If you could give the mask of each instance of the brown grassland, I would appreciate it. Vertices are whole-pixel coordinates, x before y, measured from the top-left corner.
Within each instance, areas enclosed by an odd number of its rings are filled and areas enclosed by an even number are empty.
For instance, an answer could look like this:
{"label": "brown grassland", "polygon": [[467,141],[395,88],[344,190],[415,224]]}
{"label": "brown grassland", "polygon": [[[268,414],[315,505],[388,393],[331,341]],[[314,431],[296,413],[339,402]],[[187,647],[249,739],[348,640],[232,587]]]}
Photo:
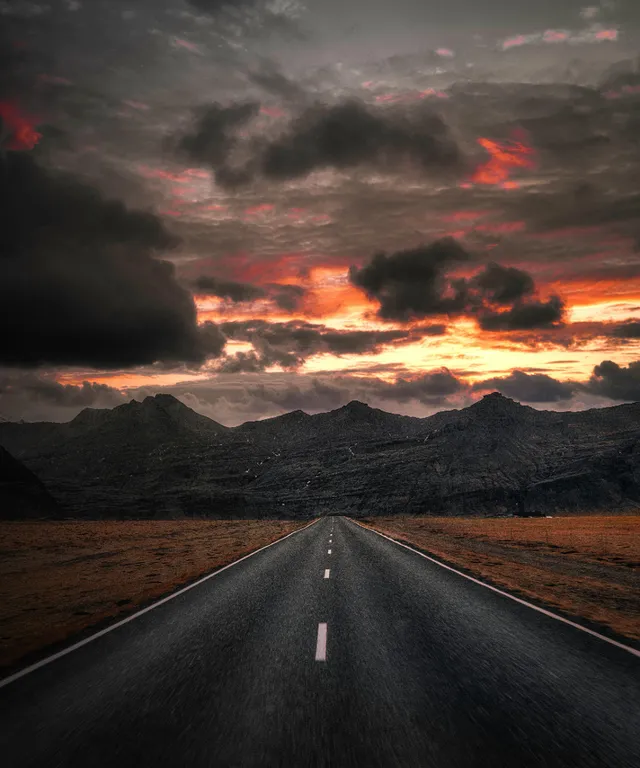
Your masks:
{"label": "brown grassland", "polygon": [[9,666],[28,654],[63,640],[99,622],[116,617],[222,566],[303,526],[305,522],[283,521],[179,521],[118,521],[4,522],[0,524],[0,666]]}
{"label": "brown grassland", "polygon": [[569,614],[590,620],[635,640],[640,640],[640,516],[591,516],[583,517],[467,519],[463,518],[372,518],[364,522],[369,526],[465,569],[523,596],[540,600]]}

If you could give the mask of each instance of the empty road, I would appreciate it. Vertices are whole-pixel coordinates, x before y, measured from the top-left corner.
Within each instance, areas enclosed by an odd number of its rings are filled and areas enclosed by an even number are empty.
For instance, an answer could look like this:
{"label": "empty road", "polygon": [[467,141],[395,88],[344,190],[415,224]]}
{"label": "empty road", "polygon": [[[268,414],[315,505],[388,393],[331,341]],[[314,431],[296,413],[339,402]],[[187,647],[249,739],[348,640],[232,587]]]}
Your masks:
{"label": "empty road", "polygon": [[342,518],[326,518],[248,558],[60,658],[0,687],[0,762],[4,768],[40,767],[205,766],[212,768],[268,766],[320,767],[521,768],[535,767],[636,768],[640,765],[640,657],[494,592]]}

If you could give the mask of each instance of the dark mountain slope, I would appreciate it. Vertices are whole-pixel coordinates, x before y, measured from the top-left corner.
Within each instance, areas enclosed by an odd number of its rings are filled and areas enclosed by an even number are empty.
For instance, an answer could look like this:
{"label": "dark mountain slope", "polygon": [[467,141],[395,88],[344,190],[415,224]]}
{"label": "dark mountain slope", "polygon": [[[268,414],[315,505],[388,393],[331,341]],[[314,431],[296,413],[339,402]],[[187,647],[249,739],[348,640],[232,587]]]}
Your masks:
{"label": "dark mountain slope", "polygon": [[[156,512],[166,516],[182,513],[182,504],[172,501],[172,489],[197,476],[197,468],[203,460],[202,452],[208,452],[228,429],[195,412],[169,394],[145,398],[142,403],[134,401],[112,409],[85,409],[69,423],[50,425],[40,433],[33,425],[0,425],[0,438],[35,472],[46,479],[53,492],[78,516],[155,516]],[[15,427],[25,427],[23,432]]]}
{"label": "dark mountain slope", "polygon": [[573,413],[537,411],[495,393],[464,409],[439,413],[424,419],[393,415],[356,401],[328,413],[309,415],[299,411],[229,429],[195,413],[171,396],[158,396],[107,411],[86,411],[64,426],[0,424],[0,440],[17,447],[16,454],[79,516],[146,516],[205,515],[227,517],[280,515],[307,516],[329,512],[357,514],[420,513],[445,514],[550,513],[560,510],[633,509],[640,508],[640,403]]}
{"label": "dark mountain slope", "polygon": [[39,479],[0,445],[0,519],[12,519],[27,520],[25,519],[60,517],[61,509]]}

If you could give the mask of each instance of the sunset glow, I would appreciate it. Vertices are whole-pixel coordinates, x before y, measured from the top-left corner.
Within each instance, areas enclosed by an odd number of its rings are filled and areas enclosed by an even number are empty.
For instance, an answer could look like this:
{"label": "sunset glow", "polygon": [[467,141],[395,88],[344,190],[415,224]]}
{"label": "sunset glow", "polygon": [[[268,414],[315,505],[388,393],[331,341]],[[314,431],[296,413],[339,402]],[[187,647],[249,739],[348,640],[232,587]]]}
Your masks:
{"label": "sunset glow", "polygon": [[[273,15],[282,4],[253,7],[254,0],[212,15],[208,2],[189,0],[180,13],[56,8],[42,16],[42,30],[59,13],[63,42],[58,59],[32,58],[37,47],[49,50],[42,32],[11,34],[16,76],[7,74],[0,100],[5,217],[11,256],[0,302],[7,316],[17,314],[24,332],[3,351],[10,376],[25,376],[24,397],[0,380],[0,409],[42,413],[44,396],[53,411],[116,401],[138,390],[204,392],[222,420],[275,415],[289,398],[313,412],[326,404],[326,385],[340,403],[376,382],[429,382],[446,368],[450,389],[375,404],[420,415],[477,399],[484,382],[535,398],[534,407],[556,406],[557,393],[576,392],[561,407],[598,407],[633,389],[640,352],[640,283],[637,118],[640,78],[633,50],[634,28],[614,4],[531,12],[492,8],[480,30],[477,4],[460,29],[458,16],[445,25],[416,10],[413,41],[394,34],[365,46],[358,29],[387,14],[385,30],[398,21],[386,6],[363,14],[346,37],[332,31],[330,56],[314,15],[300,7],[283,28]],[[594,370],[605,361],[627,387],[614,380],[593,384]],[[94,47],[104,54],[103,84],[87,56]],[[15,29],[32,25],[27,17],[5,8]],[[270,47],[256,42],[267,26],[278,43]],[[90,36],[85,25],[94,14],[102,20]],[[71,387],[55,394],[48,381]],[[556,386],[571,379],[577,388]]]}

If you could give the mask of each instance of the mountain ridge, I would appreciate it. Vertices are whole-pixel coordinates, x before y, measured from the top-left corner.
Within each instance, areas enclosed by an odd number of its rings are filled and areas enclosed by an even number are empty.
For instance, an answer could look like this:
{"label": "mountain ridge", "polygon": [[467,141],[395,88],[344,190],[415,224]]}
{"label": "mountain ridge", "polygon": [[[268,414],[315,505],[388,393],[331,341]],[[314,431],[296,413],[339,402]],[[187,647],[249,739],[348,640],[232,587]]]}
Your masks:
{"label": "mountain ridge", "polygon": [[640,509],[640,403],[576,412],[539,411],[493,392],[465,409],[443,411],[424,418],[392,414],[356,400],[326,413],[308,414],[301,410],[228,428],[190,409],[171,395],[156,395],[109,409],[86,409],[65,425],[0,423],[0,442],[28,467],[73,514],[82,517],[175,517],[195,515],[220,517],[309,516],[331,512],[350,514],[538,514],[599,508]]}

